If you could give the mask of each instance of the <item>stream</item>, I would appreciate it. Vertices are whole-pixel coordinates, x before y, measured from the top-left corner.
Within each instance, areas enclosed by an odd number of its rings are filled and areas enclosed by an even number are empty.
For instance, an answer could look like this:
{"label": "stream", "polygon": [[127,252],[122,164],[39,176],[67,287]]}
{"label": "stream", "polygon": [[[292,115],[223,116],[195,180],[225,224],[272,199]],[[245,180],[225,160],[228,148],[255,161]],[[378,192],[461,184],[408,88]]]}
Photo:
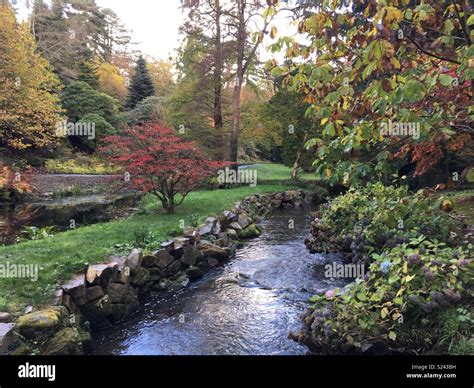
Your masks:
{"label": "stream", "polygon": [[303,208],[276,210],[271,218],[262,223],[263,232],[260,237],[245,242],[245,247],[237,251],[236,258],[209,272],[199,281],[176,293],[153,293],[144,300],[139,312],[129,319],[94,335],[96,354],[103,355],[304,355],[308,350],[288,338],[289,331],[298,331],[301,326],[300,315],[308,306],[308,298],[317,293],[321,293],[331,288],[344,286],[344,281],[324,278],[324,265],[339,260],[336,256],[309,254],[303,242],[309,231],[309,223],[311,219],[311,209],[307,206]]}
{"label": "stream", "polygon": [[90,225],[99,222],[104,222],[114,218],[114,210],[116,211],[129,208],[137,202],[137,196],[133,193],[123,193],[121,194],[91,194],[81,195],[59,198],[38,198],[30,202],[25,202],[8,205],[0,204],[0,245],[5,244],[13,244],[16,238],[22,235],[22,230],[26,227],[40,227],[52,226],[58,231],[67,230],[70,226],[71,218],[81,225]]}

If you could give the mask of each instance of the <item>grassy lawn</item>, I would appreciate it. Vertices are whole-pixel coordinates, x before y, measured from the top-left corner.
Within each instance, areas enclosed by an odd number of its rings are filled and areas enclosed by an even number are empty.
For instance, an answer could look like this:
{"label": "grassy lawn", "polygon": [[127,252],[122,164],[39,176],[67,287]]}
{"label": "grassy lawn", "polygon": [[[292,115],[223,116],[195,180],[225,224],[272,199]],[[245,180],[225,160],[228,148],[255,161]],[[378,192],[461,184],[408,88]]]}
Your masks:
{"label": "grassy lawn", "polygon": [[[263,163],[257,163],[250,168],[256,169],[258,173],[258,181],[287,180],[291,178],[291,173],[292,169],[288,167],[281,164]],[[297,176],[302,180],[316,180],[314,173],[299,172],[301,173]]]}
{"label": "grassy lawn", "polygon": [[280,185],[260,185],[256,187],[242,187],[228,190],[203,191],[190,194],[173,216],[164,213],[157,202],[149,197],[145,197],[140,206],[142,215],[134,215],[127,219],[83,227],[71,231],[60,233],[50,238],[38,241],[31,241],[0,248],[0,263],[21,264],[36,264],[40,266],[38,282],[33,282],[28,279],[5,278],[0,281],[0,311],[21,311],[25,305],[41,306],[49,301],[58,285],[62,284],[76,273],[81,271],[87,263],[93,264],[102,262],[115,251],[114,244],[132,243],[136,232],[144,229],[152,233],[157,244],[181,233],[180,225],[184,222],[187,227],[195,220],[202,221],[210,215],[217,214],[232,207],[234,203],[252,194],[288,190],[290,186]]}

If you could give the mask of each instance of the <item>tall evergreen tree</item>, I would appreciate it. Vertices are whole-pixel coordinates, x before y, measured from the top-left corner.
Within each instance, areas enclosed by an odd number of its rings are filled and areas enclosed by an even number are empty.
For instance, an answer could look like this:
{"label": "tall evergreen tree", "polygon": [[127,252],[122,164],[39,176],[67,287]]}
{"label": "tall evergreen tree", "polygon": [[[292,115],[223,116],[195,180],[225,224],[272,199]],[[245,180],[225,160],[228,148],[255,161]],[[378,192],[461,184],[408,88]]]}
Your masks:
{"label": "tall evergreen tree", "polygon": [[78,66],[79,71],[78,80],[86,83],[94,89],[99,90],[99,77],[97,72],[97,68],[96,64],[91,61],[93,60],[87,61],[89,60],[83,60]]}
{"label": "tall evergreen tree", "polygon": [[109,62],[115,53],[123,54],[128,52],[131,38],[118,17],[113,11],[99,7],[94,0],[83,1],[73,0],[34,0],[34,5],[29,21],[31,29],[37,43],[39,52],[46,58],[64,83],[81,80],[80,75],[83,69],[79,68],[83,61],[91,61],[92,58],[96,57]]}
{"label": "tall evergreen tree", "polygon": [[155,95],[155,90],[152,79],[148,70],[146,62],[144,58],[140,56],[136,64],[135,71],[130,83],[128,99],[126,104],[126,108],[131,109],[135,108],[138,103],[148,97]]}

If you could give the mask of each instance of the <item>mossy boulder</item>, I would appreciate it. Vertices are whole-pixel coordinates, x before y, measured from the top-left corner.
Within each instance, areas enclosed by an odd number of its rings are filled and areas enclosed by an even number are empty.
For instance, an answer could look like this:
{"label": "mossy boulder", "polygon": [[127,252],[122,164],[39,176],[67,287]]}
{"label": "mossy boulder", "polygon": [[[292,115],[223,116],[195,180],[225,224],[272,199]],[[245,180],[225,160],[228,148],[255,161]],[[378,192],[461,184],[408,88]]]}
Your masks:
{"label": "mossy boulder", "polygon": [[227,228],[225,232],[229,238],[233,240],[238,240],[238,234],[236,230],[232,229],[229,228],[228,230]]}
{"label": "mossy boulder", "polygon": [[210,258],[214,258],[219,260],[223,260],[228,258],[228,254],[226,250],[206,240],[202,240],[198,245],[197,248],[203,255],[205,257]]}
{"label": "mossy boulder", "polygon": [[250,225],[251,223],[252,225],[252,220],[247,214],[243,213],[240,213],[238,217],[238,221],[237,221],[241,228],[244,229]]}
{"label": "mossy boulder", "polygon": [[146,283],[150,281],[150,271],[142,267],[138,269],[135,276],[133,276],[132,281],[133,284],[139,287],[143,287]]}
{"label": "mossy boulder", "polygon": [[130,290],[130,286],[118,283],[110,283],[107,289],[107,293],[112,303],[123,303],[124,297],[128,294]]}
{"label": "mossy boulder", "polygon": [[49,337],[59,330],[66,315],[66,310],[62,307],[53,307],[51,308],[35,312],[25,315],[19,317],[16,323],[16,328],[20,334],[28,340],[42,341],[41,340]]}
{"label": "mossy boulder", "polygon": [[183,256],[180,260],[182,264],[186,267],[189,267],[195,265],[197,257],[197,252],[194,246],[189,244],[189,245],[184,246],[184,252]]}
{"label": "mossy boulder", "polygon": [[248,238],[257,237],[261,235],[261,231],[259,227],[255,224],[250,224],[250,225],[246,227],[246,228],[239,232],[239,237],[242,238]]}
{"label": "mossy boulder", "polygon": [[96,301],[88,303],[82,307],[82,312],[85,317],[90,323],[91,327],[96,328],[101,328],[109,326],[109,319],[113,313],[112,308],[112,304],[108,295],[105,295],[104,297]]}
{"label": "mossy boulder", "polygon": [[161,269],[164,269],[174,262],[174,257],[169,253],[167,249],[162,249],[160,250],[159,250],[154,253],[155,259],[154,265]]}
{"label": "mossy boulder", "polygon": [[74,327],[68,327],[57,332],[48,342],[42,355],[80,355],[83,353],[82,346],[82,341],[81,336],[78,330]]}
{"label": "mossy boulder", "polygon": [[134,276],[141,267],[143,256],[142,252],[138,249],[134,249],[126,259],[125,262],[125,267],[128,267],[132,276]]}

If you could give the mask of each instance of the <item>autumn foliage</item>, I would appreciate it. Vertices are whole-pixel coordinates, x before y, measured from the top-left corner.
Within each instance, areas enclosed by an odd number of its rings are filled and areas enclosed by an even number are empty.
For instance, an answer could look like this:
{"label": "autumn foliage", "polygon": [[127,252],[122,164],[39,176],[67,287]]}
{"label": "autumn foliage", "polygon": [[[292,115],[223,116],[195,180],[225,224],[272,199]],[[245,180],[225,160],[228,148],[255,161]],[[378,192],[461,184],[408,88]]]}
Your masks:
{"label": "autumn foliage", "polygon": [[[438,172],[440,181],[448,182],[453,173],[461,173],[470,163],[464,156],[472,145],[472,106],[474,70],[474,39],[472,7],[465,1],[448,1],[432,0],[420,1],[334,0],[309,9],[299,22],[299,32],[308,36],[306,43],[285,39],[275,45],[277,51],[286,45],[288,62],[282,67],[273,62],[273,75],[284,78],[284,84],[303,94],[306,102],[311,104],[308,114],[317,125],[320,135],[310,140],[309,145],[319,147],[315,165],[318,175],[332,183],[351,184],[376,177],[380,179],[402,171],[396,170],[401,164],[415,176]],[[415,123],[421,127],[420,136],[388,135],[381,132],[381,125],[389,121],[402,124]]]}
{"label": "autumn foliage", "polygon": [[107,137],[103,140],[107,145],[101,148],[111,162],[123,168],[126,173],[130,174],[130,181],[134,188],[157,196],[166,210],[170,213],[174,213],[175,207],[179,206],[190,192],[197,189],[201,183],[226,164],[221,162],[209,161],[195,143],[179,137],[174,130],[152,123],[147,123],[142,126],[137,126],[127,129],[120,135]]}
{"label": "autumn foliage", "polygon": [[0,200],[12,201],[16,198],[20,196],[32,193],[34,190],[28,179],[27,174],[17,175],[11,167],[0,164]]}
{"label": "autumn foliage", "polygon": [[13,11],[10,6],[0,4],[0,145],[16,150],[35,149],[53,147],[58,141],[56,134],[56,124],[60,119],[61,110],[56,92],[60,89],[60,83],[47,61],[36,52],[36,45],[27,23],[18,24]]}

